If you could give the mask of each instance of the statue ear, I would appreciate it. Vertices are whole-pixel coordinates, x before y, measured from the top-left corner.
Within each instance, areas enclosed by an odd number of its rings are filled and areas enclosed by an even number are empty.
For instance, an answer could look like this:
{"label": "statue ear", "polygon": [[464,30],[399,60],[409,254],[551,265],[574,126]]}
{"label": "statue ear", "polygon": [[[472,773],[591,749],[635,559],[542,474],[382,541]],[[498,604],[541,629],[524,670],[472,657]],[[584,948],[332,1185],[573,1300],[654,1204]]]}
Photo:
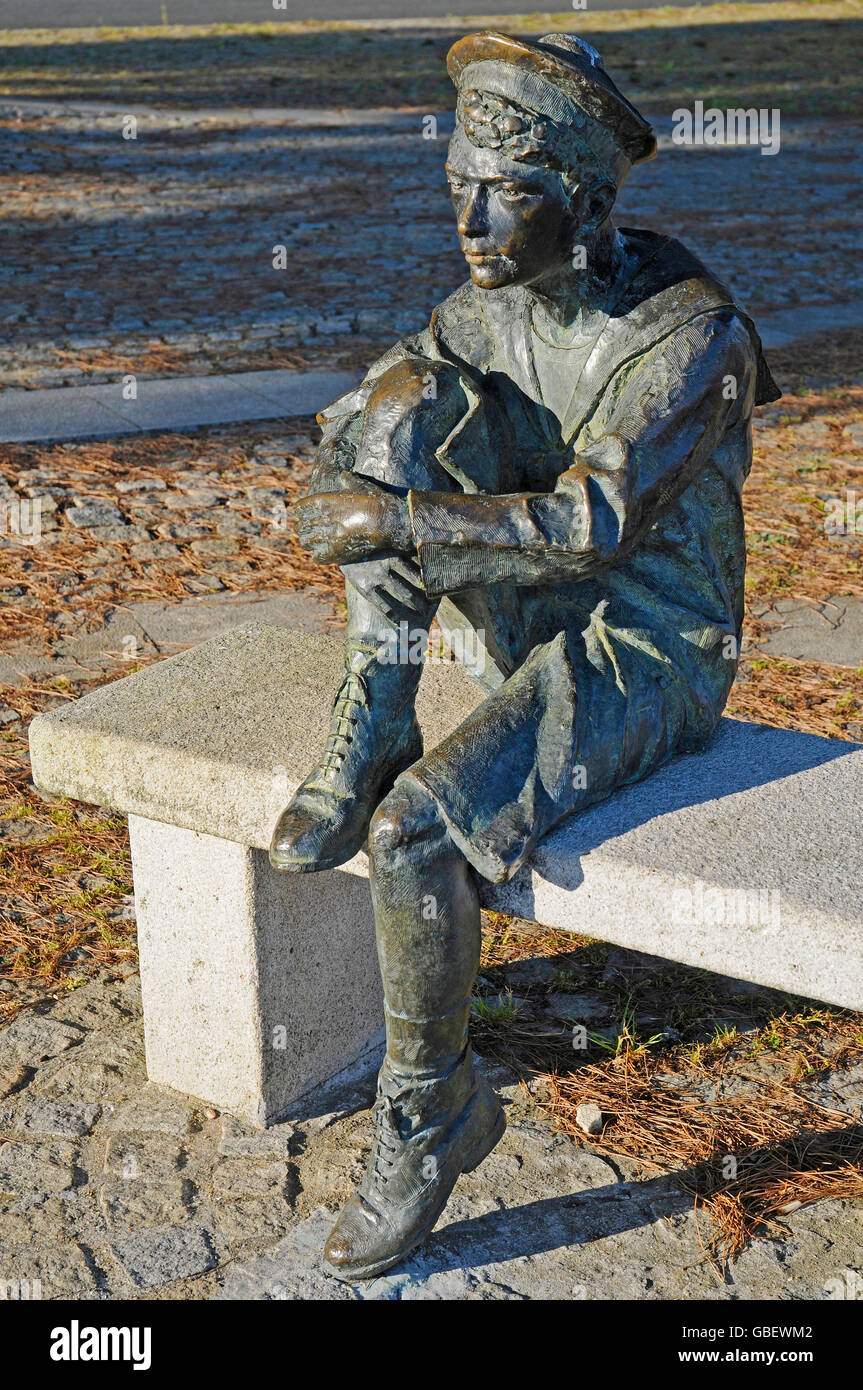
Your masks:
{"label": "statue ear", "polygon": [[606,177],[598,174],[579,183],[572,193],[571,202],[573,213],[578,220],[580,231],[588,233],[596,231],[609,216],[616,200],[617,190],[613,182]]}

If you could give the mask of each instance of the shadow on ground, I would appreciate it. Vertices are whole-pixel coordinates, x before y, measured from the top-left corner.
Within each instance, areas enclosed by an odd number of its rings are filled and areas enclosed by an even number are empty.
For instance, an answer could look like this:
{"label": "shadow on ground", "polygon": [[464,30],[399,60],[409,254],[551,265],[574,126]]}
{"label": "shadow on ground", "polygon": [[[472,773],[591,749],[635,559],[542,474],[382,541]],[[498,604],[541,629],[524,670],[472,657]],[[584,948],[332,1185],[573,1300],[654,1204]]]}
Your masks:
{"label": "shadow on ground", "polygon": [[[125,31],[122,37],[87,30],[78,38],[35,43],[13,33],[5,49],[0,92],[7,96],[187,105],[407,106],[426,111],[454,105],[443,62],[448,47],[466,28],[423,28],[421,21],[414,30],[359,31],[262,26],[238,31],[215,25],[208,31]],[[632,101],[656,109],[701,99],[707,104],[782,106],[783,115],[850,114],[858,105],[863,70],[859,62],[863,24],[859,19],[773,19],[766,13],[749,22],[671,24],[673,14],[652,25],[632,29],[623,15],[618,31],[577,18],[577,30],[598,45],[608,68]],[[545,31],[529,18],[505,17],[499,27],[530,36]]]}

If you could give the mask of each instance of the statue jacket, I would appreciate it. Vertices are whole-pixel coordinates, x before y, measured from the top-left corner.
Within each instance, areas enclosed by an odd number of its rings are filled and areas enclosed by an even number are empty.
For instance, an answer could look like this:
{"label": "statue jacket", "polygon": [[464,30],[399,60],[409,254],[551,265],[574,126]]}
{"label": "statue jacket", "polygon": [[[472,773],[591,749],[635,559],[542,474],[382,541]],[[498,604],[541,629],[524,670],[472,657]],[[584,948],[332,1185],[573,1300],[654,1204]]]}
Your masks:
{"label": "statue jacket", "polygon": [[692,253],[671,237],[622,229],[628,265],[615,301],[580,350],[567,356],[563,391],[550,409],[537,366],[530,296],[520,286],[487,292],[467,283],[436,308],[426,331],[401,341],[372,368],[361,387],[322,413],[326,458],[348,468],[355,459],[362,411],[374,382],[403,356],[453,363],[461,376],[465,408],[436,454],[461,491],[408,493],[419,563],[427,593],[444,596],[438,617],[446,632],[466,625],[485,632],[486,686],[492,693],[473,719],[412,771],[442,805],[456,839],[479,871],[496,880],[509,877],[538,838],[561,817],[646,774],[671,754],[700,746],[716,726],[736,671],[743,612],[745,545],[741,490],[751,465],[752,407],[778,397],[753,324]]}

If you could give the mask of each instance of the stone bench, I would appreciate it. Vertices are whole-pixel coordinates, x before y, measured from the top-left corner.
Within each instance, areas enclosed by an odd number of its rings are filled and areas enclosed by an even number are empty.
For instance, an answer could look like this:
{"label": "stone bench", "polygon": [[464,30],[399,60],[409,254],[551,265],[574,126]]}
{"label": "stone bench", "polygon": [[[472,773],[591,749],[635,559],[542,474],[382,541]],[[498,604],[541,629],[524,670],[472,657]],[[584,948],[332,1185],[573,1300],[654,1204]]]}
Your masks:
{"label": "stone bench", "polygon": [[[342,676],[343,641],[253,623],[127,677],[33,720],[30,735],[33,780],[41,790],[116,809],[129,815],[149,1075],[152,1080],[189,1093],[259,1126],[271,1123],[293,1102],[375,1046],[381,1037],[382,1011],[365,854],[334,872],[283,876],[271,870],[266,852],[276,818],[326,739],[331,697]],[[863,855],[859,826],[863,749],[851,744],[725,719],[707,751],[678,759],[652,777],[566,823],[543,842],[530,865],[507,885],[482,884],[485,905],[549,925],[834,1004],[863,1009]],[[428,747],[456,726],[483,696],[461,666],[429,663],[417,703]]]}

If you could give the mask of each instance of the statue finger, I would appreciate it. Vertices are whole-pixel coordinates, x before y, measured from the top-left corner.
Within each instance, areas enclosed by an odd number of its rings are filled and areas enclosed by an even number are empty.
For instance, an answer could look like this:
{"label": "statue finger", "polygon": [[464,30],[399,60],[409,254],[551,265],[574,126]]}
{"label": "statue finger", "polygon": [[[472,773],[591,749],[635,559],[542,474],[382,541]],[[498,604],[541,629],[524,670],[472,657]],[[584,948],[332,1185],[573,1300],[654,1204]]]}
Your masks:
{"label": "statue finger", "polygon": [[318,523],[331,524],[340,513],[343,507],[345,494],[327,494],[306,496],[293,504],[293,510],[298,520],[302,523]]}
{"label": "statue finger", "polygon": [[387,576],[382,585],[394,598],[409,603],[415,601],[417,597],[417,589],[393,569]]}
{"label": "statue finger", "polygon": [[390,572],[395,571],[419,595],[425,598],[425,589],[421,569],[417,560],[407,556],[400,556],[390,562]]}
{"label": "statue finger", "polygon": [[428,605],[428,600],[426,596],[394,575],[389,575],[384,583],[380,586],[380,590],[386,593],[391,601],[401,606],[405,612],[413,616],[425,611]]}
{"label": "statue finger", "polygon": [[416,616],[415,610],[407,606],[391,593],[382,585],[377,585],[367,595],[368,600],[383,613],[386,618],[395,624],[402,622],[410,623]]}
{"label": "statue finger", "polygon": [[317,495],[306,496],[294,501],[291,509],[297,518],[301,520],[317,514]]}

